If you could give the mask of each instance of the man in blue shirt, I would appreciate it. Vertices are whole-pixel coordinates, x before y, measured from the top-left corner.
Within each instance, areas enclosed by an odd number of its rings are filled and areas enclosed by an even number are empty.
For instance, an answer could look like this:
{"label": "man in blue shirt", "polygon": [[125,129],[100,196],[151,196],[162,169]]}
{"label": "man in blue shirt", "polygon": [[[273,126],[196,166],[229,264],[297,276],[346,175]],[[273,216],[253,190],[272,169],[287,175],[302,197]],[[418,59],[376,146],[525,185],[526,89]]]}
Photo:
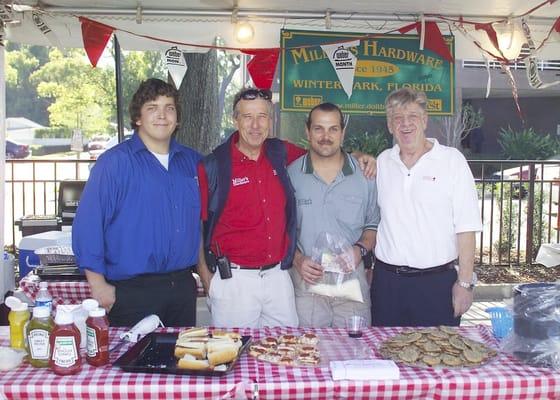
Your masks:
{"label": "man in blue shirt", "polygon": [[84,270],[94,298],[106,309],[112,326],[131,326],[149,314],[157,314],[166,326],[194,326],[196,317],[196,284],[191,272],[197,263],[200,240],[200,202],[196,166],[201,157],[197,152],[178,143],[172,137],[180,118],[180,113],[177,89],[158,79],[149,79],[142,83],[134,95],[129,108],[134,134],[130,139],[108,150],[97,160],[83,192],[73,225],[73,247],[79,267]]}

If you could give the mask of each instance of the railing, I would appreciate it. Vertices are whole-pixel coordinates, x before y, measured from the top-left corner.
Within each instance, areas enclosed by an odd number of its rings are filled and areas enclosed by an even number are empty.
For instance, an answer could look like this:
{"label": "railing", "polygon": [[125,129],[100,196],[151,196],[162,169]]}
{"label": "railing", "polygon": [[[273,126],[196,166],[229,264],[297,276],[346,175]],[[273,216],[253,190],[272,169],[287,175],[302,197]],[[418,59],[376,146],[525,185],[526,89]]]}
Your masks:
{"label": "railing", "polygon": [[5,181],[5,221],[4,236],[6,245],[18,245],[21,238],[21,233],[14,224],[23,215],[42,215],[58,213],[58,192],[61,181],[71,179],[87,180],[89,176],[89,165],[93,162],[89,160],[42,160],[6,160]]}
{"label": "railing", "polygon": [[533,263],[541,243],[559,243],[559,218],[558,209],[560,201],[560,161],[504,161],[482,160],[480,161],[469,161],[477,185],[484,228],[483,232],[477,237],[477,264],[503,264],[516,265]]}
{"label": "railing", "polygon": [[[532,263],[541,243],[559,242],[559,218],[558,209],[560,201],[560,161],[504,161],[482,160],[480,161],[469,161],[478,189],[484,229],[477,237],[477,264],[513,264]],[[6,179],[5,244],[18,244],[21,238],[21,234],[14,224],[21,216],[31,214],[57,214],[58,189],[62,180],[69,179],[88,179],[90,160],[7,160],[6,165]]]}
{"label": "railing", "polygon": [[[560,60],[537,60],[537,68],[542,71],[556,71],[560,70]],[[486,68],[486,61],[480,60],[463,60],[462,63],[463,68]],[[513,61],[508,64],[511,69],[516,70],[525,70],[526,68],[524,61]],[[501,69],[501,62],[494,60],[489,60],[488,63],[489,68],[494,69]]]}

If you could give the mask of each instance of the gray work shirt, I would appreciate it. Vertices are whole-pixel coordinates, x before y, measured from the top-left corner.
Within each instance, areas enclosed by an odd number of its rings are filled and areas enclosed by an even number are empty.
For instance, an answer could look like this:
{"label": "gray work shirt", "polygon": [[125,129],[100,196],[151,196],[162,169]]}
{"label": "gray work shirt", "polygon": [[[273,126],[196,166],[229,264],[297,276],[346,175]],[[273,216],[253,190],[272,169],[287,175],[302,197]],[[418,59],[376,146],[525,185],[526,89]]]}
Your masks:
{"label": "gray work shirt", "polygon": [[380,213],[377,204],[377,190],[375,180],[366,178],[358,166],[357,160],[348,154],[343,152],[345,159],[343,167],[333,182],[329,184],[325,182],[314,172],[311,160],[308,153],[292,163],[288,168],[288,172],[296,193],[297,211],[297,247],[305,255],[310,256],[316,239],[321,232],[337,233],[345,238],[351,245],[359,240],[364,230],[377,230],[380,218]]}

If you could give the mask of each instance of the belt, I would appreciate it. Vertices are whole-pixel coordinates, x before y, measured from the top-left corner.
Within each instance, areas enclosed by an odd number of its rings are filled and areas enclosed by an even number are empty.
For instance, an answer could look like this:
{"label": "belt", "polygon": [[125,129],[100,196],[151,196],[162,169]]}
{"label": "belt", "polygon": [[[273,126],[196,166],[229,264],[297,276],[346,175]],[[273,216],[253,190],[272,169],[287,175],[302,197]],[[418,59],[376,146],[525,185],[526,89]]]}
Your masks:
{"label": "belt", "polygon": [[188,273],[192,274],[192,272],[197,265],[192,265],[186,267],[182,269],[161,273],[151,273],[138,275],[131,278],[129,280],[136,279],[172,279],[180,277]]}
{"label": "belt", "polygon": [[445,272],[451,270],[455,269],[455,263],[454,261],[438,266],[424,269],[414,268],[407,266],[400,266],[389,264],[377,259],[374,268],[380,268],[390,272],[405,276],[419,276],[432,274]]}
{"label": "belt", "polygon": [[231,269],[251,270],[260,271],[260,272],[268,270],[273,268],[277,266],[279,263],[275,263],[261,266],[251,267],[247,266],[243,266],[231,263]]}

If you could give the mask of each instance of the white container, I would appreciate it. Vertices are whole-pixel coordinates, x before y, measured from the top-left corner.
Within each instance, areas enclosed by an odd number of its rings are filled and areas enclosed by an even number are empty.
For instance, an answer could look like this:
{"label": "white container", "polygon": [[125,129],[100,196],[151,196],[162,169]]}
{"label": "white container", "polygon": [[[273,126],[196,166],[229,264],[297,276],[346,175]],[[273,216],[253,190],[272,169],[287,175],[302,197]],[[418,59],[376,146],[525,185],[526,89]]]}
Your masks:
{"label": "white container", "polygon": [[26,275],[34,268],[40,265],[39,257],[33,252],[41,247],[52,246],[71,246],[71,231],[49,231],[33,235],[26,236],[22,238],[19,244],[19,265],[20,277],[24,277]]}
{"label": "white container", "polygon": [[2,301],[7,291],[15,289],[15,278],[14,273],[15,259],[13,255],[6,252],[4,252],[3,260],[2,269],[0,276],[0,294]]}

